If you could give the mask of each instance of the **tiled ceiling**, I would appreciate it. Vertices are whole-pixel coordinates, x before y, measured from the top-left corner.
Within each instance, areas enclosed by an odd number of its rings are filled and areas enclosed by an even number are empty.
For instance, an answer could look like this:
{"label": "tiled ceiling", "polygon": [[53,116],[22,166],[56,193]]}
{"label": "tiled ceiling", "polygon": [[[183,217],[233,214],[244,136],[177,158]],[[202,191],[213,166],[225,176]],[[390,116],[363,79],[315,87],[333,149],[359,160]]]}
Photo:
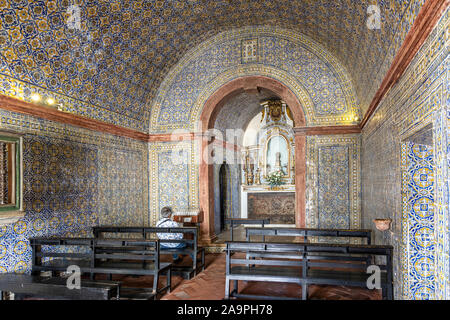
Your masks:
{"label": "tiled ceiling", "polygon": [[[368,8],[374,1],[334,0],[281,1],[277,0],[250,1],[246,0],[169,0],[165,1],[143,0],[139,1],[69,0],[44,1],[18,0],[0,0],[0,74],[24,81],[122,115],[141,121],[148,116],[150,107],[160,84],[168,70],[191,48],[214,35],[232,28],[254,25],[274,25],[304,33],[326,47],[346,67],[352,78],[361,108],[365,111],[424,0],[399,1],[378,1],[381,14],[381,30],[371,30],[367,28]],[[76,22],[76,10],[67,9],[76,4],[80,9],[80,26]],[[69,25],[70,17],[74,23]]]}

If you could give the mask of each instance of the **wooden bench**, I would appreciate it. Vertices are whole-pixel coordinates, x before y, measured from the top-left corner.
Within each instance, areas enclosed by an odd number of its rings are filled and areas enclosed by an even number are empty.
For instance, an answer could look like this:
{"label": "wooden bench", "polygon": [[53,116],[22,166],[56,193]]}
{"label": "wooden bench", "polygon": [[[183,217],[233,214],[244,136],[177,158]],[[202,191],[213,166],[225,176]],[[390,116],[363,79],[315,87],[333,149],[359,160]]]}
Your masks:
{"label": "wooden bench", "polygon": [[260,225],[264,228],[265,224],[270,224],[270,219],[257,219],[237,218],[228,218],[230,219],[225,219],[225,222],[230,224],[230,241],[234,241],[233,233],[234,225]]}
{"label": "wooden bench", "polygon": [[[142,239],[146,239],[150,236],[156,237],[156,233],[182,233],[185,237],[180,240],[159,240],[160,243],[184,243],[186,247],[180,248],[160,248],[160,255],[175,255],[173,254],[190,255],[193,257],[191,266],[185,266],[174,264],[173,263],[171,269],[173,274],[179,274],[188,279],[196,275],[199,270],[204,270],[205,266],[205,252],[204,248],[198,246],[198,227],[178,227],[174,228],[154,227],[126,227],[104,226],[93,227],[93,233],[95,238],[105,238],[106,234],[136,234],[141,235]],[[197,259],[200,254],[200,260]]]}
{"label": "wooden bench", "polygon": [[[289,228],[279,227],[277,228],[246,228],[246,240],[251,241],[256,236],[262,236],[262,242],[265,242],[266,236],[277,237],[286,237],[290,238],[295,237],[302,237],[302,243],[308,243],[309,237],[331,237],[339,239],[342,238],[361,238],[367,245],[371,244],[371,229],[330,229],[308,228]],[[365,257],[360,257],[340,255],[326,255],[322,253],[311,253],[307,256],[309,260],[317,260],[314,262],[310,262],[310,266],[336,267],[342,263],[344,263],[346,268],[352,268],[350,267],[360,268],[361,262],[362,261],[368,265],[372,264],[371,256]],[[258,252],[256,253],[249,253],[247,257],[251,257],[255,258],[264,256],[264,253]],[[335,261],[331,263],[324,261]],[[297,258],[301,259],[301,255]]]}
{"label": "wooden bench", "polygon": [[119,293],[120,283],[109,281],[93,281],[81,279],[80,283],[80,289],[69,289],[67,286],[67,279],[54,277],[45,277],[23,274],[8,273],[6,274],[0,274],[0,299],[3,297],[2,292],[11,292],[15,294],[15,300],[19,300],[26,297],[34,297],[50,299],[67,300],[104,300],[119,299]]}
{"label": "wooden bench", "polygon": [[[143,288],[122,288],[120,298],[129,299],[156,299],[158,295],[165,291],[170,291],[171,285],[171,263],[160,263],[159,248],[159,241],[142,239],[105,239],[83,238],[31,238],[30,242],[32,249],[32,274],[36,274],[42,271],[65,272],[69,266],[74,265],[79,266],[81,273],[88,273],[93,281],[96,274],[106,274],[111,280],[112,274],[129,275],[153,275],[153,287],[143,292]],[[161,275],[167,275],[167,285],[159,290],[158,281]],[[84,252],[70,252],[70,247],[84,248]],[[43,246],[53,247],[54,251],[42,251]],[[43,258],[50,258],[44,262]]]}
{"label": "wooden bench", "polygon": [[[369,277],[366,264],[361,263],[359,270],[353,267],[347,269],[345,264],[340,264],[338,268],[331,263],[329,269],[313,267],[308,258],[312,254],[327,254],[360,257],[365,261],[369,259],[374,260],[375,256],[385,257],[385,262],[377,265],[380,269],[380,279],[383,299],[392,299],[392,246],[359,245],[349,244],[301,243],[274,243],[252,242],[226,242],[226,272],[225,299],[232,297],[258,299],[286,299],[286,297],[262,296],[243,294],[238,292],[238,281],[258,281],[294,283],[302,286],[302,299],[306,300],[308,296],[308,285],[314,284],[321,285],[339,285],[346,286],[367,287],[367,281]],[[261,258],[256,260],[248,257],[248,253],[262,253]],[[230,292],[230,281],[234,282],[234,290]],[[242,255],[238,259],[236,254]]]}

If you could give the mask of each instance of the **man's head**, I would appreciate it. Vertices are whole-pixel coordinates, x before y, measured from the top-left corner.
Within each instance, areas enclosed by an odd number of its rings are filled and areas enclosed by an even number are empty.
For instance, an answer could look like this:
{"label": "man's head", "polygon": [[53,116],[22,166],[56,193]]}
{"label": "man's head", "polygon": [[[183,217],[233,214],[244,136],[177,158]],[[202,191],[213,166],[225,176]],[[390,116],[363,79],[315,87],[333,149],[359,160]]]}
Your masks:
{"label": "man's head", "polygon": [[160,213],[161,218],[171,218],[172,213],[172,209],[169,207],[163,207],[161,210],[161,215]]}

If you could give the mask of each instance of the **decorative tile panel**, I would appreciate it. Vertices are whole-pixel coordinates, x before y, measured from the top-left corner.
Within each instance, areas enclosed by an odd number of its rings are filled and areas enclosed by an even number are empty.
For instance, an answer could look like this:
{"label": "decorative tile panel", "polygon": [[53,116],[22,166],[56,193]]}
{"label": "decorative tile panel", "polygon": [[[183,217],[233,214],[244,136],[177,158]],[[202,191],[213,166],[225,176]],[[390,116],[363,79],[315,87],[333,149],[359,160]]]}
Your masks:
{"label": "decorative tile panel", "polygon": [[331,229],[336,228],[347,229],[350,227],[349,176],[349,153],[348,146],[330,145],[332,146],[320,146],[318,149],[318,207],[319,217],[318,228]]}
{"label": "decorative tile panel", "polygon": [[149,147],[149,169],[150,196],[151,194],[150,207],[151,212],[150,221],[151,225],[155,225],[160,216],[159,215],[161,208],[168,206],[174,210],[185,209],[188,207],[198,208],[198,169],[195,151],[196,141],[185,142],[151,143]]}
{"label": "decorative tile panel", "polygon": [[249,40],[242,40],[241,50],[242,52],[242,63],[255,62],[257,62],[258,58],[258,39],[251,39]]}
{"label": "decorative tile panel", "polygon": [[403,232],[402,236],[403,250],[403,258],[405,262],[405,268],[403,276],[404,294],[405,298],[412,300],[425,300],[434,299],[435,282],[435,246],[436,244],[434,235],[435,217],[435,185],[433,151],[431,146],[420,145],[409,142],[402,144],[402,171],[403,175],[402,184],[403,212],[402,224]]}

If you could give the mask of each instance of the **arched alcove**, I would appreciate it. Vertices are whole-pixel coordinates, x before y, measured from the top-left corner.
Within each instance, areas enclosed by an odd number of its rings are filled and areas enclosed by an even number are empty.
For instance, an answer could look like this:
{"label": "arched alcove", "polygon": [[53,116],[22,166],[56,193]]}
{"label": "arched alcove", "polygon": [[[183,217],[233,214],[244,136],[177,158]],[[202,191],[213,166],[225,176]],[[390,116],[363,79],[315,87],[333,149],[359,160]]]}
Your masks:
{"label": "arched alcove", "polygon": [[[303,109],[301,104],[297,98],[287,86],[280,82],[271,78],[263,76],[248,76],[235,79],[223,85],[210,96],[206,101],[201,113],[199,126],[202,130],[202,133],[206,133],[209,129],[213,129],[215,122],[220,111],[229,100],[242,92],[256,90],[263,88],[272,92],[277,96],[285,101],[291,110],[295,125],[298,126],[305,126],[305,119]],[[212,242],[216,237],[214,230],[214,181],[213,164],[209,163],[202,157],[199,169],[199,202],[204,215],[204,221],[201,226],[202,236],[202,240],[206,242]],[[295,224],[300,227],[305,226],[306,155],[306,139],[304,135],[295,135],[295,148],[297,151],[295,157],[296,211]],[[212,140],[210,134],[203,134],[200,147],[200,155],[211,154],[213,149],[211,145]]]}

